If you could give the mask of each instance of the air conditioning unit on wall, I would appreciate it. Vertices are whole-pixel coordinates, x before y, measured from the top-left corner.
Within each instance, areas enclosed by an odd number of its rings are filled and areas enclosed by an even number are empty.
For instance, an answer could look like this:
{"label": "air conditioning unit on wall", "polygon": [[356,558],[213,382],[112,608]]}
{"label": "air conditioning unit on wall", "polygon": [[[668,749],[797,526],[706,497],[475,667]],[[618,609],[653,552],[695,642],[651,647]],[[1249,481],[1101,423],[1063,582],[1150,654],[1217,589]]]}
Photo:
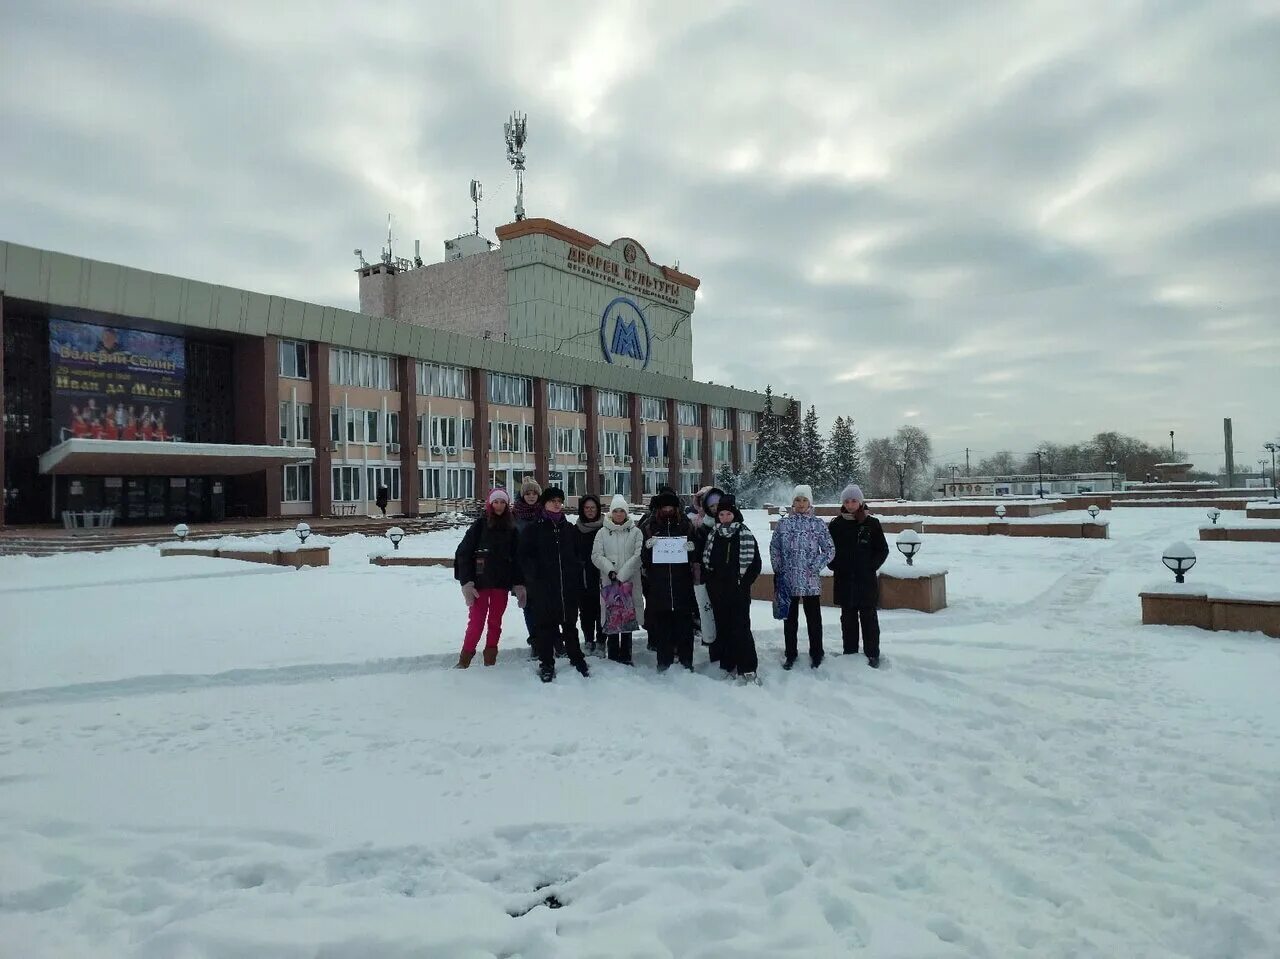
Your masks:
{"label": "air conditioning unit on wall", "polygon": [[440,445],[432,445],[430,448],[431,453],[438,455],[442,453],[443,449]]}
{"label": "air conditioning unit on wall", "polygon": [[400,443],[388,443],[387,446],[387,451],[391,454],[399,454],[401,450]]}
{"label": "air conditioning unit on wall", "polygon": [[454,446],[448,446],[447,451],[448,455],[458,455],[458,448]]}
{"label": "air conditioning unit on wall", "polygon": [[588,455],[585,451],[578,454],[578,458],[579,462],[585,463],[589,461]]}

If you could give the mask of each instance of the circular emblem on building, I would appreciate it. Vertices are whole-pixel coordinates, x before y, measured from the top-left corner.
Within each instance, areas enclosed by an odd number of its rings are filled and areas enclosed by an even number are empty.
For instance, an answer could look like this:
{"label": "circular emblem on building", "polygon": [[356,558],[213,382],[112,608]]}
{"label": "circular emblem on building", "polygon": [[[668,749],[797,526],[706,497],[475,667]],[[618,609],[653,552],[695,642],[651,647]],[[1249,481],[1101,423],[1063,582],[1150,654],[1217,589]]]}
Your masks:
{"label": "circular emblem on building", "polygon": [[651,349],[651,336],[646,318],[636,303],[627,297],[616,297],[606,307],[601,316],[600,337],[603,357],[609,363],[626,365],[644,370],[649,364]]}
{"label": "circular emblem on building", "polygon": [[636,250],[635,245],[631,243],[625,244],[623,252],[625,261],[629,264],[633,264],[636,259]]}

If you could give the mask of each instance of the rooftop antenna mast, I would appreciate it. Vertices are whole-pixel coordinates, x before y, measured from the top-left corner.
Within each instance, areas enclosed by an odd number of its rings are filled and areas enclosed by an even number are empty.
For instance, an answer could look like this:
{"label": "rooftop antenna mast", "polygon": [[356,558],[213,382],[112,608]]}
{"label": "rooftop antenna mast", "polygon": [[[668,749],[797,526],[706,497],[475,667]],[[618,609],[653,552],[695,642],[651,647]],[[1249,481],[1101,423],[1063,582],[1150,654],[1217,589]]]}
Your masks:
{"label": "rooftop antenna mast", "polygon": [[390,265],[393,261],[392,240],[393,242],[392,227],[392,214],[388,212],[387,225],[387,240],[386,245],[382,252],[382,261],[386,264]]}
{"label": "rooftop antenna mast", "polygon": [[516,194],[515,215],[516,222],[526,218],[523,203],[523,173],[525,169],[525,157],[523,149],[527,138],[527,115],[514,111],[504,127],[508,160],[516,174],[517,190]]}
{"label": "rooftop antenna mast", "polygon": [[475,235],[479,235],[478,209],[479,203],[483,196],[482,183],[475,179],[470,180],[470,194],[474,207],[473,222],[474,220],[474,231]]}

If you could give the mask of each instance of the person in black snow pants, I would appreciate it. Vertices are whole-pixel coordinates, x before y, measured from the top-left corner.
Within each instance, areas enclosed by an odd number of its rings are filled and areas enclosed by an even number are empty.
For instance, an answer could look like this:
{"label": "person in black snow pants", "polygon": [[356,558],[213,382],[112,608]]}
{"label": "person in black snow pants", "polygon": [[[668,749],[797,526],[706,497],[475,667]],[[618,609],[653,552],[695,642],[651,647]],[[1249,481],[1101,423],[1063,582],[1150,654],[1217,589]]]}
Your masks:
{"label": "person in black snow pants", "polygon": [[[542,488],[533,477],[527,475],[521,483],[519,497],[512,502],[511,507],[518,538],[537,520],[541,509],[540,500]],[[536,651],[534,647],[534,620],[532,608],[527,603],[523,612],[527,634],[527,642],[530,648],[530,657],[536,658]]]}
{"label": "person in black snow pants", "polygon": [[551,682],[555,677],[556,642],[562,642],[572,665],[585,677],[590,673],[579,642],[576,624],[582,593],[582,571],[579,562],[575,530],[563,513],[564,492],[552,485],[541,494],[542,509],[538,518],[521,535],[518,550],[528,598],[527,605],[533,609],[534,647],[540,663],[539,676],[543,682]]}
{"label": "person in black snow pants", "polygon": [[725,494],[717,505],[718,524],[708,540],[703,552],[702,575],[708,590],[716,626],[720,667],[728,677],[737,674],[744,681],[756,681],[758,658],[750,623],[751,588],[762,567],[757,540],[745,525],[733,494]]}
{"label": "person in black snow pants", "polygon": [[[666,671],[676,658],[688,671],[693,669],[693,611],[695,607],[692,555],[694,548],[692,523],[680,511],[679,497],[673,492],[668,491],[656,495],[651,502],[651,517],[642,530],[644,541],[642,559],[645,581],[645,626],[655,646],[659,671]],[[673,548],[678,548],[680,557],[678,562],[655,561],[655,548],[663,540],[677,540]]]}
{"label": "person in black snow pants", "polygon": [[844,655],[856,655],[859,651],[859,625],[868,665],[878,669],[880,662],[880,631],[877,612],[878,598],[878,571],[889,556],[889,547],[878,519],[869,515],[860,486],[851,484],[842,492],[842,510],[828,525],[836,553],[830,565],[834,573],[833,598],[841,608],[841,623]]}
{"label": "person in black snow pants", "polygon": [[587,494],[580,499],[578,520],[575,525],[576,542],[579,562],[582,568],[583,592],[580,604],[580,617],[582,632],[582,639],[588,654],[596,655],[604,640],[600,622],[601,610],[599,599],[601,586],[600,571],[592,561],[592,550],[595,539],[603,525],[600,499],[592,494]]}

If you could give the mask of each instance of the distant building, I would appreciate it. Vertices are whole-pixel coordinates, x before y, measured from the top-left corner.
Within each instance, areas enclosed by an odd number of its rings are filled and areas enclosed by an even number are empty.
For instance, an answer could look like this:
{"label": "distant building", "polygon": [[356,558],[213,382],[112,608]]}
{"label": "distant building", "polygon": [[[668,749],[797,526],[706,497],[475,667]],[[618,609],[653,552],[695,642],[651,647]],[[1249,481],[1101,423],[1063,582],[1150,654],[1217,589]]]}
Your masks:
{"label": "distant building", "polygon": [[1046,495],[1104,492],[1120,490],[1123,483],[1122,474],[1112,472],[1095,472],[1068,474],[1012,474],[992,476],[959,476],[944,481],[939,490],[945,498],[965,498],[977,496],[1038,496],[1041,488]]}

